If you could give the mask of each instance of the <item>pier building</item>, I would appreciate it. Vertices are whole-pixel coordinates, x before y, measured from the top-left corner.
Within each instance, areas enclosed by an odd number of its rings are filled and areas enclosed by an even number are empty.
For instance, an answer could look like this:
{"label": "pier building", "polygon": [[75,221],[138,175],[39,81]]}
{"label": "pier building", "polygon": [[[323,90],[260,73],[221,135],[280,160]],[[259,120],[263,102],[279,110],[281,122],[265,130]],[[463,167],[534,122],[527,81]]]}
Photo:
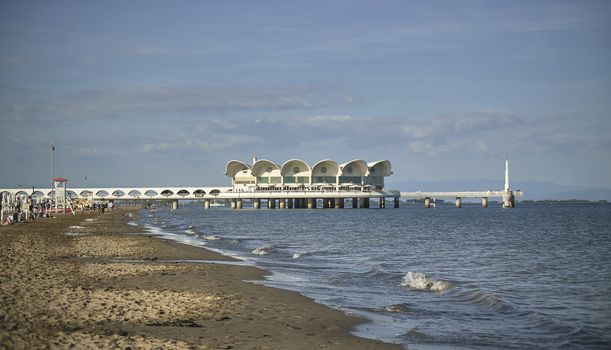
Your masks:
{"label": "pier building", "polygon": [[[481,198],[482,207],[487,207],[489,198],[501,198],[505,207],[510,208],[515,206],[515,198],[523,195],[522,191],[514,191],[509,186],[509,161],[505,161],[505,185],[503,190],[494,190],[467,192],[401,192],[385,188],[385,179],[393,174],[391,162],[387,160],[380,160],[372,162],[357,159],[342,163],[327,159],[319,161],[311,165],[301,159],[290,159],[281,164],[268,160],[254,158],[251,164],[238,160],[231,160],[226,164],[225,173],[231,180],[231,186],[129,187],[109,187],[65,188],[62,193],[66,193],[69,198],[84,198],[95,201],[113,201],[118,200],[143,201],[170,201],[173,208],[178,208],[179,200],[202,200],[205,208],[209,208],[219,203],[228,202],[233,209],[242,209],[245,203],[256,209],[266,207],[270,209],[319,208],[370,208],[372,201],[378,208],[385,208],[387,199],[392,200],[392,207],[399,208],[400,198],[418,199],[423,201],[425,207],[430,208],[436,199],[447,198],[455,199],[456,207],[462,207],[462,198]],[[6,188],[0,190],[0,197],[3,203],[12,201],[17,197],[30,196],[40,199],[54,198],[61,193],[59,188]]]}
{"label": "pier building", "polygon": [[392,175],[392,167],[390,161],[383,160],[367,163],[363,160],[357,159],[341,164],[329,159],[319,161],[311,166],[301,159],[291,159],[280,165],[272,161],[263,159],[259,160],[254,158],[251,166],[239,160],[232,160],[227,163],[225,173],[231,180],[233,189],[250,191],[255,190],[322,190],[326,189],[345,190],[363,190],[372,189],[380,191],[384,190],[384,178]]}

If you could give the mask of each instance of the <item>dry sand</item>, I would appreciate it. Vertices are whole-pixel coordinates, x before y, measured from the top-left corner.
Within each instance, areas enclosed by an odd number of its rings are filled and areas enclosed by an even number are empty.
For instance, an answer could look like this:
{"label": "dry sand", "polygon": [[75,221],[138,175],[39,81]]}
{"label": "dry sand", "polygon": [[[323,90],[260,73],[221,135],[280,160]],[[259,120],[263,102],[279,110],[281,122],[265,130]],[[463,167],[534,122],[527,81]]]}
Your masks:
{"label": "dry sand", "polygon": [[295,293],[243,282],[264,277],[265,271],[250,267],[195,263],[171,263],[163,260],[232,260],[214,252],[153,237],[142,232],[142,228],[126,225],[128,211],[135,215],[135,211],[122,209],[106,214],[83,213],[0,228],[0,348],[13,349],[59,348],[188,349],[402,349],[398,346],[348,335],[350,329],[363,320],[323,306]]}

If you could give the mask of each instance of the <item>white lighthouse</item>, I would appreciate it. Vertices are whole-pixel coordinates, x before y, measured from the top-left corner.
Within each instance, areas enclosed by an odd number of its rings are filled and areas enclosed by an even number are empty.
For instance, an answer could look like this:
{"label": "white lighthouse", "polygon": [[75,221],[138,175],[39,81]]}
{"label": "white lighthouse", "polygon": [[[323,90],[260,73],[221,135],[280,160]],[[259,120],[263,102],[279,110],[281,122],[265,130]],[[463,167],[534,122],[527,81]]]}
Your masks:
{"label": "white lighthouse", "polygon": [[506,208],[511,208],[515,206],[515,198],[513,192],[510,187],[509,184],[509,161],[507,156],[505,163],[505,176],[503,200],[503,207]]}

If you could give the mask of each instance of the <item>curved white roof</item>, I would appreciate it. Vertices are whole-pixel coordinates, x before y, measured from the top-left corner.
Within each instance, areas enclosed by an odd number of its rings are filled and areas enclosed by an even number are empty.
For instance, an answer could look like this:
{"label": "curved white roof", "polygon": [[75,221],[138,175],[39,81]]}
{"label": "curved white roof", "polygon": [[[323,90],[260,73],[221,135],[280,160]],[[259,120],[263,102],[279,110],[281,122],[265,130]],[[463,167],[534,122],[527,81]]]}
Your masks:
{"label": "curved white roof", "polygon": [[306,162],[300,159],[292,159],[285,162],[281,167],[281,176],[306,176],[310,175],[311,168]]}
{"label": "curved white roof", "polygon": [[226,168],[225,175],[230,176],[228,177],[233,177],[239,172],[243,170],[249,170],[250,168],[247,164],[241,161],[237,160],[232,160],[227,163]]}
{"label": "curved white roof", "polygon": [[356,159],[349,162],[345,163],[341,165],[342,175],[347,176],[367,176],[369,172],[369,168],[367,164],[364,160]]}
{"label": "curved white roof", "polygon": [[280,166],[274,162],[266,159],[256,160],[252,166],[238,160],[232,160],[227,163],[225,174],[230,177],[234,178],[241,171],[250,170],[250,175],[256,177],[261,176],[266,173],[275,176],[336,176],[340,175],[345,176],[388,176],[392,175],[392,166],[389,160],[380,160],[368,163],[361,159],[355,159],[340,165],[336,161],[329,159],[320,160],[312,166],[308,165],[304,160],[298,159],[291,159],[285,162]]}
{"label": "curved white roof", "polygon": [[328,159],[322,160],[316,163],[312,168],[312,176],[335,176],[339,175],[340,171],[339,164],[335,161]]}
{"label": "curved white roof", "polygon": [[392,175],[392,167],[390,161],[386,160],[381,160],[373,162],[367,164],[371,175],[382,176],[388,176]]}
{"label": "curved white roof", "polygon": [[261,159],[262,160],[258,160],[253,164],[252,169],[252,175],[256,177],[260,176],[264,173],[271,173],[275,170],[280,170],[280,167],[275,163],[269,160]]}

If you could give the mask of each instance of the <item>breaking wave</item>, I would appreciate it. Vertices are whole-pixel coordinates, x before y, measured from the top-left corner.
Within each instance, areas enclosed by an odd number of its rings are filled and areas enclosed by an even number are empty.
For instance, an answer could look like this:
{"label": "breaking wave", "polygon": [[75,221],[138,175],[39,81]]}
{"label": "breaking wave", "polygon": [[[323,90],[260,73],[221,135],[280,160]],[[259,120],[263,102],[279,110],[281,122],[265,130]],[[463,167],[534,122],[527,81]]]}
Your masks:
{"label": "breaking wave", "polygon": [[310,252],[302,252],[300,253],[294,253],[292,256],[293,259],[298,259],[307,256],[314,254]]}
{"label": "breaking wave", "polygon": [[453,287],[452,283],[444,281],[431,278],[420,272],[413,272],[409,271],[402,279],[401,286],[419,290],[425,290],[437,292],[441,292]]}
{"label": "breaking wave", "polygon": [[219,240],[222,239],[218,236],[214,235],[202,235],[201,238],[203,238],[205,240]]}
{"label": "breaking wave", "polygon": [[272,251],[272,247],[270,246],[266,246],[264,247],[260,247],[255,249],[251,251],[252,254],[259,255],[264,255],[268,254]]}

